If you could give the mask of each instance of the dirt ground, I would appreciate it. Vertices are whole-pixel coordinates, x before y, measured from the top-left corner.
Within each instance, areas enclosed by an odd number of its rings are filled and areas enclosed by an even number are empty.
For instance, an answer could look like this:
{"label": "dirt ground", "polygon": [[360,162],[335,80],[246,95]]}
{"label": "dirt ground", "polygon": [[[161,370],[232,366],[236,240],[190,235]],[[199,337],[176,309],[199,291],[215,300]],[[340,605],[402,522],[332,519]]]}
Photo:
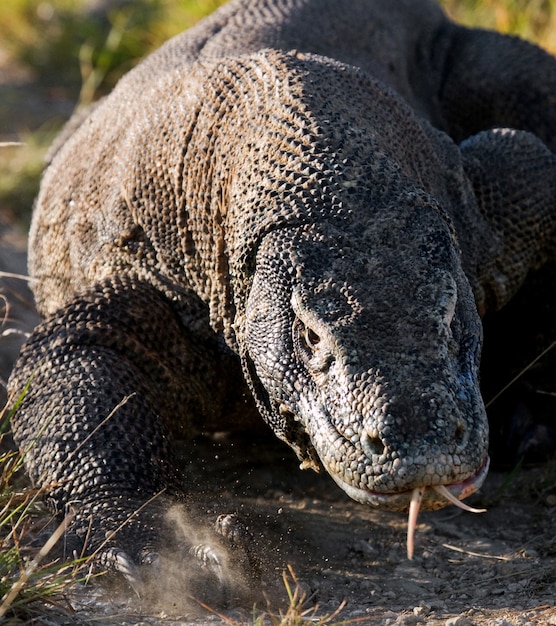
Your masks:
{"label": "dirt ground", "polygon": [[[287,607],[287,597],[281,573],[290,565],[310,598],[306,607],[318,605],[317,615],[323,616],[336,610],[344,600],[347,604],[335,621],[349,620],[360,624],[420,624],[454,626],[556,625],[556,466],[549,464],[517,471],[492,471],[480,493],[469,499],[473,506],[485,506],[489,511],[478,516],[449,507],[440,511],[420,514],[417,530],[415,558],[407,561],[405,543],[406,520],[403,515],[391,514],[352,502],[327,477],[300,471],[291,452],[274,439],[261,437],[247,441],[227,438],[195,442],[188,470],[192,483],[192,500],[211,517],[221,512],[237,512],[248,522],[263,562],[261,589],[256,591],[259,607],[265,608],[264,594],[272,599],[274,610]],[[94,587],[79,587],[70,595],[80,622],[101,624],[176,625],[220,623],[222,619],[211,613],[184,607],[183,595],[158,606],[146,605],[133,594],[121,594]],[[0,270],[25,273],[24,239],[0,208]],[[11,306],[7,328],[28,329],[36,321],[23,281],[0,279]],[[23,99],[27,78],[14,76],[11,84],[2,84],[2,93],[27,106],[35,117],[39,110],[46,120],[53,103],[35,94]],[[5,378],[22,337],[12,332],[4,335],[0,344],[0,367]],[[250,604],[226,609],[225,616],[236,623],[250,619]],[[22,121],[25,111],[18,106],[18,119]],[[8,131],[0,140],[13,139]],[[54,106],[68,107],[57,100]]]}
{"label": "dirt ground", "polygon": [[[513,473],[492,471],[480,493],[469,499],[470,504],[489,509],[477,516],[452,507],[419,515],[414,560],[407,560],[405,543],[406,521],[404,515],[389,513],[352,502],[328,477],[300,471],[290,451],[271,437],[252,441],[225,439],[196,441],[188,470],[196,509],[207,512],[207,520],[218,514],[236,512],[248,523],[263,563],[261,587],[253,593],[258,607],[265,610],[267,595],[275,612],[287,609],[287,596],[281,576],[290,564],[307,594],[312,596],[306,608],[319,604],[316,616],[331,614],[345,600],[346,606],[335,620],[380,625],[510,626],[556,624],[556,471],[551,465]],[[159,604],[142,603],[132,595],[81,591],[76,606],[81,606],[81,617],[109,624],[176,625],[221,622],[214,615],[197,611],[184,596],[168,594]],[[248,621],[251,614],[249,603],[222,610],[223,615],[236,623]],[[161,582],[161,595],[173,581]],[[218,611],[209,594],[205,601]]]}

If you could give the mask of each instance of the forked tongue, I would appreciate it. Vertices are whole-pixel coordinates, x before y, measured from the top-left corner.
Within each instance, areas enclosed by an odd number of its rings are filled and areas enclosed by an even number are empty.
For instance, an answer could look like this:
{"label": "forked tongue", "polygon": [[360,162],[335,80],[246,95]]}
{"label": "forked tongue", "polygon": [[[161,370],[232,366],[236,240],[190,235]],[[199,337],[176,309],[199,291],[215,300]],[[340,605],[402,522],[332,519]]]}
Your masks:
{"label": "forked tongue", "polygon": [[[413,559],[414,549],[414,539],[415,531],[419,510],[426,487],[418,487],[412,491],[409,508],[408,526],[407,535],[407,555],[409,560]],[[481,513],[486,511],[486,509],[479,509],[471,507],[459,500],[443,485],[431,486],[436,492],[456,506],[466,511],[474,513]]]}

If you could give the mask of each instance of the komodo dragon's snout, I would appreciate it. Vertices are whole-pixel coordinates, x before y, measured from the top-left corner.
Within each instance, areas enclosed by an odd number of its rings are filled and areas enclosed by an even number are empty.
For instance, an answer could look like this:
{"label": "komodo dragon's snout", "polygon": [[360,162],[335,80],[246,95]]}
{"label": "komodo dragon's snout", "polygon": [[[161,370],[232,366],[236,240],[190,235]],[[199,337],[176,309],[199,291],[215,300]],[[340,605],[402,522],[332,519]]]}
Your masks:
{"label": "komodo dragon's snout", "polygon": [[292,446],[306,465],[315,463],[315,455],[334,479],[353,499],[395,510],[407,510],[413,489],[424,488],[423,507],[440,508],[449,502],[430,487],[445,486],[459,499],[478,489],[487,472],[488,423],[479,388],[478,373],[482,326],[449,224],[431,199],[430,205],[408,197],[384,210],[388,218],[377,222],[356,237],[329,224],[271,233],[262,244],[247,308],[247,350],[260,385],[258,395],[262,411],[276,432]]}

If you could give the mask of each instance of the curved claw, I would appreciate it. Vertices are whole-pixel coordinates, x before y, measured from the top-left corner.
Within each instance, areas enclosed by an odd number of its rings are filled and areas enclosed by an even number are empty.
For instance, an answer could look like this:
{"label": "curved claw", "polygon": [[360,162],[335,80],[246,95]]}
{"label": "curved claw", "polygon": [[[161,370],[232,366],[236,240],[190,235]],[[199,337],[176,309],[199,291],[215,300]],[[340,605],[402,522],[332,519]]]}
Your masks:
{"label": "curved claw", "polygon": [[161,570],[161,557],[158,552],[150,551],[146,555],[142,557],[141,562],[141,566],[146,566],[154,570]]}
{"label": "curved claw", "polygon": [[215,525],[216,532],[227,540],[230,545],[235,548],[238,547],[244,548],[250,544],[253,540],[252,535],[243,521],[235,514],[224,514],[218,516]]}
{"label": "curved claw", "polygon": [[198,544],[189,548],[189,553],[196,559],[202,568],[211,571],[217,578],[220,583],[224,582],[223,566],[220,558],[216,551],[210,546],[206,544]]}
{"label": "curved claw", "polygon": [[140,589],[142,584],[142,580],[137,566],[128,554],[122,550],[115,548],[109,548],[101,553],[98,558],[99,563],[108,571],[111,571],[122,575],[137,596],[140,597]]}
{"label": "curved claw", "polygon": [[235,514],[225,514],[219,516],[216,521],[215,526],[216,532],[224,538],[231,549],[235,551],[235,561],[243,564],[244,572],[252,582],[260,580],[261,572],[261,561],[254,548],[256,543],[253,535],[246,523],[239,517]]}

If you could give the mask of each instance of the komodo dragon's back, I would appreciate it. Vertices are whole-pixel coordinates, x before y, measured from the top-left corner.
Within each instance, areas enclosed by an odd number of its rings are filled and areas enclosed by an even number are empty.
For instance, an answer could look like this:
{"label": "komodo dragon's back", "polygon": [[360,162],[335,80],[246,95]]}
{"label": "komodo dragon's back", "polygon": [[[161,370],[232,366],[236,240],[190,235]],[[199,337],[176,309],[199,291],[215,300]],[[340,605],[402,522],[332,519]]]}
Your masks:
{"label": "komodo dragon's back", "polygon": [[[524,41],[453,25],[433,1],[243,1],[230,3],[196,27],[167,43],[121,80],[109,97],[71,121],[52,149],[32,221],[29,262],[38,306],[45,319],[24,347],[9,384],[13,394],[29,386],[13,420],[14,435],[26,453],[27,468],[36,483],[50,486],[49,500],[58,513],[74,507],[73,538],[92,551],[102,546],[98,560],[135,578],[134,565],[151,562],[161,540],[170,541],[163,519],[170,499],[187,491],[173,452],[173,439],[215,427],[229,429],[255,407],[276,434],[293,448],[304,466],[325,470],[354,499],[392,509],[436,508],[465,497],[480,485],[488,469],[488,427],[478,381],[482,333],[479,314],[504,306],[532,270],[553,257],[556,65],[552,57]],[[167,493],[144,506],[161,489]],[[122,521],[140,510],[121,530]]]}

